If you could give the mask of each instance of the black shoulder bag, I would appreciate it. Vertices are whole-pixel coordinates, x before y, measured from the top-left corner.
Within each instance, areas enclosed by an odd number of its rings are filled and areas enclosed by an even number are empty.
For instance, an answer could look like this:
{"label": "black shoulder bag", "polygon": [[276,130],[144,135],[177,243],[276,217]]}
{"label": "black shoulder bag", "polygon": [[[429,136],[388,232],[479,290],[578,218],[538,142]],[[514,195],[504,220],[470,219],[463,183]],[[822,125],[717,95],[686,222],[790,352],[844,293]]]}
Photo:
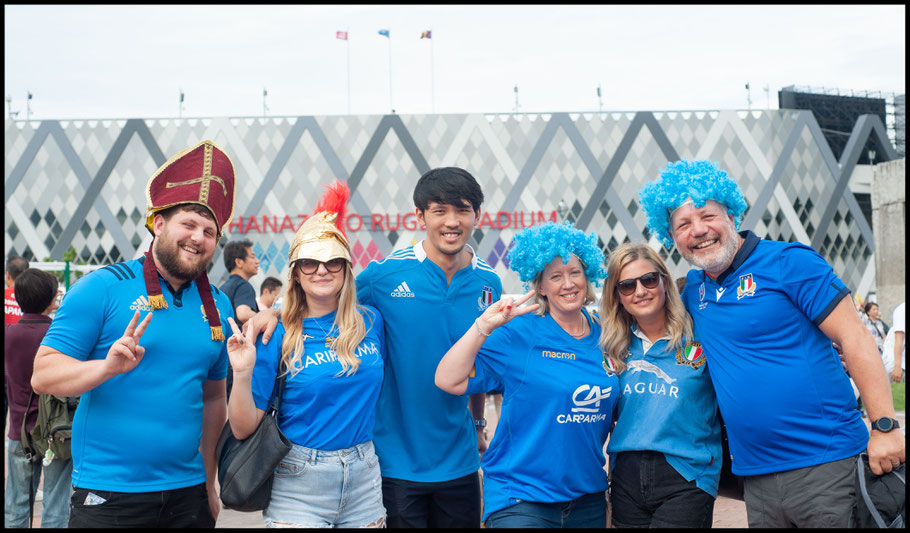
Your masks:
{"label": "black shoulder bag", "polygon": [[230,419],[226,422],[216,447],[216,455],[218,463],[218,478],[221,489],[220,498],[226,508],[247,512],[263,510],[269,505],[275,468],[291,449],[292,445],[278,427],[278,414],[285,386],[280,363],[269,408],[263,417],[254,433],[244,440],[239,440],[234,436],[230,426]]}

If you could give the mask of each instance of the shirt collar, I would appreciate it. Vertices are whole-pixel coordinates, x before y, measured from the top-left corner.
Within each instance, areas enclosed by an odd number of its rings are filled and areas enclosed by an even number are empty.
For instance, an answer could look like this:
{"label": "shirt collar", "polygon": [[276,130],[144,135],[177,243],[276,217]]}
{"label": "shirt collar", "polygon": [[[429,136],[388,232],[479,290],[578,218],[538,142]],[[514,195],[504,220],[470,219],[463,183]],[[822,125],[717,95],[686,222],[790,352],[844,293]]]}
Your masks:
{"label": "shirt collar", "polygon": [[662,340],[670,340],[670,336],[668,335],[663,336],[653,343],[650,340],[640,329],[636,323],[632,323],[631,330],[634,335],[642,340],[643,349],[643,353],[647,353],[653,344]]}
{"label": "shirt collar", "polygon": [[[754,250],[757,245],[761,240],[755,233],[750,230],[745,230],[737,233],[745,240],[742,245],[735,255],[730,265],[721,275],[717,277],[716,282],[719,285],[723,285],[724,280],[741,266]],[[709,276],[702,270],[703,281]]]}

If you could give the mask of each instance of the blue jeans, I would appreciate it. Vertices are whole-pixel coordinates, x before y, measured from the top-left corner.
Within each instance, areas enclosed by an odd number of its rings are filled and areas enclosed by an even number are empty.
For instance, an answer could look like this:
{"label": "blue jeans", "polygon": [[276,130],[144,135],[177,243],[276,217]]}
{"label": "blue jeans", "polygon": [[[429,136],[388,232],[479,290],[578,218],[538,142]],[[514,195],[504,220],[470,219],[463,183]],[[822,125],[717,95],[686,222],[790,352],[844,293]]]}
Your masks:
{"label": "blue jeans", "polygon": [[371,440],[349,448],[331,451],[317,450],[300,446],[295,444],[276,469],[269,506],[263,512],[263,518],[267,527],[361,527],[369,525],[381,525],[385,524],[386,513],[382,503],[381,475],[378,459]]}
{"label": "blue jeans", "polygon": [[8,440],[8,462],[5,504],[5,528],[29,528],[29,481],[33,493],[37,490],[43,467],[44,475],[41,528],[67,528],[70,511],[69,502],[72,491],[72,460],[64,461],[56,460],[44,468],[40,462],[30,463],[26,458],[20,440]]}
{"label": "blue jeans", "polygon": [[663,453],[654,451],[627,451],[618,453],[611,465],[610,486],[613,526],[617,528],[711,528],[713,523],[713,513],[715,497],[697,487],[695,480],[688,481],[667,462]]}
{"label": "blue jeans", "polygon": [[604,493],[591,493],[567,502],[544,503],[521,501],[517,504],[495,512],[488,517],[485,523],[485,528],[606,528],[606,498]]}

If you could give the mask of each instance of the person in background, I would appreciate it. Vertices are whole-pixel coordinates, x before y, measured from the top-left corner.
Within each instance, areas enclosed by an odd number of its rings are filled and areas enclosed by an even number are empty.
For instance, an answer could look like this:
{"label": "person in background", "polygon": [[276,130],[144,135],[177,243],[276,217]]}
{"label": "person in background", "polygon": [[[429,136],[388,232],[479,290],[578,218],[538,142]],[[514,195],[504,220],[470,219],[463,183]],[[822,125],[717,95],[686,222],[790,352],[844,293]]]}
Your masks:
{"label": "person in background", "polygon": [[283,284],[279,279],[270,276],[270,277],[265,278],[260,286],[260,295],[257,301],[257,307],[261,310],[272,309],[280,294],[280,291]]}
{"label": "person in background", "polygon": [[[27,260],[18,256],[12,256],[7,259],[5,278],[6,282],[5,293],[5,325],[15,324],[19,319],[22,314],[21,310],[15,298],[14,289],[15,279],[30,266]],[[7,376],[5,372],[4,379],[4,406],[5,420],[8,414],[9,410],[7,392]]]}
{"label": "person in background", "polygon": [[[254,252],[252,242],[248,240],[230,241],[225,246],[223,252],[224,265],[231,275],[219,288],[230,299],[234,312],[234,317],[237,323],[241,326],[259,311],[258,305],[254,289],[248,280],[258,273],[259,261]],[[229,400],[233,381],[233,371],[229,364],[226,385],[226,393]]]}
{"label": "person in background", "polygon": [[[620,392],[617,377],[606,370],[598,342],[601,331],[597,320],[583,306],[596,300],[592,284],[604,277],[603,255],[593,234],[588,236],[570,225],[550,223],[518,232],[508,257],[510,267],[531,290],[513,302],[509,296],[492,305],[471,324],[438,364],[435,377],[437,387],[455,396],[491,390],[503,391],[503,404],[496,432],[482,460],[483,479],[484,519],[486,528],[546,527],[551,528],[606,527],[606,480],[604,448]],[[535,304],[518,308],[533,296]]]}
{"label": "person in background", "polygon": [[[749,527],[848,527],[855,502],[855,472],[857,456],[866,449],[871,471],[879,476],[905,461],[905,443],[896,421],[891,393],[875,343],[863,326],[847,288],[820,254],[804,244],[763,240],[750,231],[736,232],[747,206],[738,185],[712,161],[680,161],[669,163],[656,181],[649,182],[639,191],[640,203],[647,216],[649,229],[670,249],[673,245],[692,266],[682,298],[694,322],[696,336],[702,344],[729,439],[733,473],[742,476]],[[871,436],[857,408],[849,379],[854,379],[872,422]],[[841,347],[848,377],[831,342]]]}
{"label": "person in background", "polygon": [[600,304],[601,342],[607,366],[613,368],[619,377],[621,393],[616,423],[608,443],[612,523],[614,527],[659,528],[711,528],[722,463],[721,425],[716,398],[701,344],[695,340],[691,320],[680,298],[677,285],[659,254],[643,243],[626,243],[611,251]]}
{"label": "person in background", "polygon": [[904,382],[906,378],[905,371],[905,303],[901,302],[895,309],[892,316],[892,325],[886,336],[882,350],[882,357],[886,371],[891,381],[897,383]]}
{"label": "person in background", "polygon": [[287,381],[278,416],[279,428],[294,445],[276,469],[268,507],[262,513],[267,527],[384,527],[386,514],[382,504],[380,468],[372,441],[376,405],[383,377],[383,319],[373,307],[358,305],[349,245],[341,226],[349,193],[346,185],[334,184],[319,203],[315,215],[307,219],[298,230],[289,250],[290,276],[282,307],[282,323],[277,326],[273,340],[268,346],[256,341],[250,327],[245,336],[231,318],[234,334],[227,343],[235,374],[234,392],[229,401],[229,417],[235,438],[243,440],[255,431],[270,404],[270,399],[277,376]]}
{"label": "person in background", "polygon": [[863,307],[863,322],[867,329],[875,340],[880,352],[889,328],[880,318],[879,307],[877,303],[868,300]]}
{"label": "person in background", "polygon": [[5,325],[4,352],[4,365],[9,377],[11,413],[7,454],[8,462],[5,497],[5,528],[29,528],[30,500],[34,501],[42,471],[44,476],[41,526],[47,528],[67,528],[70,513],[69,502],[72,491],[72,460],[53,459],[44,467],[40,458],[31,461],[26,457],[21,440],[22,421],[26,418],[25,431],[31,431],[39,417],[37,396],[26,413],[32,393],[31,379],[36,352],[51,323],[50,315],[59,307],[56,299],[58,284],[57,278],[51,273],[29,267],[16,278],[15,297],[23,313],[17,324]]}
{"label": "person in background", "polygon": [[147,254],[139,258],[107,266],[86,275],[70,288],[37,353],[31,383],[35,392],[81,397],[72,428],[73,488],[69,528],[131,527],[135,528],[214,527],[221,505],[217,494],[215,449],[226,420],[225,381],[228,355],[224,338],[233,311],[228,297],[210,286],[207,275],[219,239],[232,218],[235,191],[234,168],[226,152],[207,139],[174,155],[153,174],[145,187],[147,202],[146,228],[154,235]]}

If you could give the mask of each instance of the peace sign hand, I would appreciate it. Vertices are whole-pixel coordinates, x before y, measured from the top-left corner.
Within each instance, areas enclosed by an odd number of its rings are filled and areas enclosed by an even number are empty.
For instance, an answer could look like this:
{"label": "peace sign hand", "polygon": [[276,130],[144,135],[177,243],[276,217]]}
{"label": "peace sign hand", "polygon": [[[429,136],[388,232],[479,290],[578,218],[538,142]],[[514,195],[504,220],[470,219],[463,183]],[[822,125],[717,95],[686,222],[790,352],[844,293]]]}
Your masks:
{"label": "peace sign hand", "polygon": [[501,299],[487,308],[482,315],[478,317],[475,323],[483,335],[489,335],[494,329],[503,325],[511,320],[512,318],[532,312],[539,308],[539,304],[535,304],[520,308],[519,307],[530,299],[535,294],[533,289],[513,301],[511,297],[506,297]]}
{"label": "peace sign hand", "polygon": [[138,344],[154,313],[149,312],[139,324],[140,311],[137,309],[126,329],[123,336],[113,343],[105,358],[105,370],[108,375],[115,376],[131,371],[137,366],[144,356],[145,348]]}
{"label": "peace sign hand", "polygon": [[256,360],[255,335],[253,328],[248,328],[246,334],[242,333],[232,317],[227,317],[234,334],[228,338],[227,349],[233,371],[235,377],[240,374],[252,371]]}

